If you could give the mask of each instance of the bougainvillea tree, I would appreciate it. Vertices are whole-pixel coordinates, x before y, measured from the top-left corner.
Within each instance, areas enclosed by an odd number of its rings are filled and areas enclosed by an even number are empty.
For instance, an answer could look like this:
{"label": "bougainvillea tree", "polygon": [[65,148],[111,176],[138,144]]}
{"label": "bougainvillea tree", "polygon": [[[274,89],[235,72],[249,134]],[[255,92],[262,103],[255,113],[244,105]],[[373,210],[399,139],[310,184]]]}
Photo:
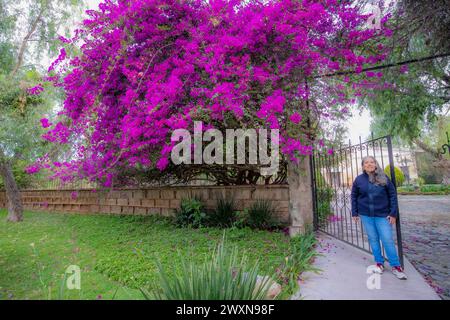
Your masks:
{"label": "bougainvillea tree", "polygon": [[[153,168],[163,172],[170,167],[171,133],[178,128],[192,129],[194,120],[203,121],[205,130],[209,128],[268,128],[280,130],[280,151],[288,161],[296,161],[322,144],[316,138],[314,131],[324,119],[340,117],[348,111],[344,106],[372,84],[381,74],[362,72],[364,66],[376,64],[385,58],[384,48],[376,43],[378,38],[388,36],[390,31],[383,28],[385,17],[381,22],[382,29],[366,28],[368,16],[350,1],[324,0],[312,1],[286,0],[270,1],[210,0],[121,0],[101,2],[98,11],[88,11],[89,17],[76,32],[73,39],[62,39],[66,44],[59,57],[50,67],[51,79],[67,93],[60,120],[54,123],[43,121],[49,129],[44,138],[57,144],[72,144],[76,154],[72,159],[48,166],[62,179],[86,178],[99,181],[110,187],[119,173],[131,168]],[[80,48],[79,54],[70,56],[67,52],[74,46]],[[30,171],[43,165],[44,160]],[[325,76],[338,73],[332,77]]]}

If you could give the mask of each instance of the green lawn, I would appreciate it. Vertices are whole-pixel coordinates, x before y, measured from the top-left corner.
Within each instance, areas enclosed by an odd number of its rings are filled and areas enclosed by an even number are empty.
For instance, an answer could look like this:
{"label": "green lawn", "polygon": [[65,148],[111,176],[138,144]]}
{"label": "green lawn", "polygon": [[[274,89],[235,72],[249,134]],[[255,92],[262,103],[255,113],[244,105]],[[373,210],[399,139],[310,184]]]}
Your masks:
{"label": "green lawn", "polygon": [[[157,257],[170,272],[176,272],[180,267],[179,252],[201,262],[222,237],[223,230],[215,228],[191,229],[174,227],[168,219],[158,217],[62,214],[50,213],[26,212],[23,223],[6,223],[6,210],[0,210],[0,299],[111,299],[115,294],[115,299],[143,299],[138,287],[155,288],[158,278],[155,261]],[[290,243],[288,237],[279,232],[258,231],[247,229],[227,229],[227,244],[237,246],[253,260],[260,259],[262,272],[278,268],[289,253]],[[81,290],[60,290],[65,270],[70,265],[78,265],[81,269]]]}

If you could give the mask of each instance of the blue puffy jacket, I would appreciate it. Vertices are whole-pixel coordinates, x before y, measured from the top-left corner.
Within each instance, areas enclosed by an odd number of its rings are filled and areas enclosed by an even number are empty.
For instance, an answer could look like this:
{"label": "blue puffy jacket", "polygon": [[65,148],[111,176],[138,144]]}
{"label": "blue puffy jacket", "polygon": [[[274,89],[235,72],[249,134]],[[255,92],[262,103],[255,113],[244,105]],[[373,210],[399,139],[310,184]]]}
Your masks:
{"label": "blue puffy jacket", "polygon": [[398,215],[398,205],[396,189],[388,177],[386,186],[381,186],[370,183],[368,174],[364,172],[364,173],[356,177],[352,186],[351,198],[352,210],[352,216],[364,215],[368,216],[383,217],[391,216],[396,218]]}

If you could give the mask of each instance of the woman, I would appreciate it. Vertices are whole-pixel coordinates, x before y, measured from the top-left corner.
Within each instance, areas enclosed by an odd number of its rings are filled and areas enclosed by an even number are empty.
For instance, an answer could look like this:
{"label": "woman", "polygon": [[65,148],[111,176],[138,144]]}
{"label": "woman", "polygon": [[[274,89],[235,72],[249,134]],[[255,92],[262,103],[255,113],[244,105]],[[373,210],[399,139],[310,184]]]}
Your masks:
{"label": "woman", "polygon": [[352,202],[352,216],[354,221],[358,222],[360,217],[368,237],[369,243],[373,253],[376,264],[373,269],[376,272],[381,274],[384,269],[384,260],[381,249],[380,239],[383,245],[390,265],[393,273],[398,279],[406,280],[407,278],[401,266],[393,238],[392,225],[395,225],[398,214],[397,195],[394,185],[384,173],[374,157],[368,156],[362,159],[362,165],[363,173],[357,177],[353,183],[351,196]]}

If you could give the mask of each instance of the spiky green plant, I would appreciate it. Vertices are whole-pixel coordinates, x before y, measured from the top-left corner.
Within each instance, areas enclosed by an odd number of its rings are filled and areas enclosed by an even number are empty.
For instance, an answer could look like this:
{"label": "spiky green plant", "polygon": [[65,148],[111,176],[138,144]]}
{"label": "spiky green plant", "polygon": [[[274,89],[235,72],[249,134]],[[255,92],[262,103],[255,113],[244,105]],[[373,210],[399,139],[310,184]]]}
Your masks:
{"label": "spiky green plant", "polygon": [[306,271],[318,272],[320,270],[312,266],[311,262],[315,257],[319,255],[313,248],[317,241],[311,226],[308,226],[305,234],[292,237],[290,243],[291,247],[290,250],[291,254],[285,259],[282,269],[281,280],[287,287],[286,291],[292,294],[297,290],[299,275]]}
{"label": "spiky green plant", "polygon": [[221,198],[217,200],[215,209],[209,216],[209,223],[211,226],[224,227],[231,227],[235,221],[237,216],[237,209],[236,204],[233,198]]}
{"label": "spiky green plant", "polygon": [[157,263],[162,291],[153,292],[153,294],[141,289],[145,298],[150,299],[153,295],[156,299],[179,300],[260,300],[265,299],[273,277],[273,275],[264,278],[258,283],[258,277],[259,267],[258,262],[250,264],[245,254],[240,259],[236,248],[230,249],[226,248],[224,238],[203,264],[196,264],[186,258],[182,258],[182,273],[174,276],[169,276],[162,266],[159,261]]}
{"label": "spiky green plant", "polygon": [[259,199],[251,205],[248,210],[247,225],[252,228],[261,229],[271,229],[280,225],[276,222],[275,215],[275,209],[271,201],[266,199]]}

